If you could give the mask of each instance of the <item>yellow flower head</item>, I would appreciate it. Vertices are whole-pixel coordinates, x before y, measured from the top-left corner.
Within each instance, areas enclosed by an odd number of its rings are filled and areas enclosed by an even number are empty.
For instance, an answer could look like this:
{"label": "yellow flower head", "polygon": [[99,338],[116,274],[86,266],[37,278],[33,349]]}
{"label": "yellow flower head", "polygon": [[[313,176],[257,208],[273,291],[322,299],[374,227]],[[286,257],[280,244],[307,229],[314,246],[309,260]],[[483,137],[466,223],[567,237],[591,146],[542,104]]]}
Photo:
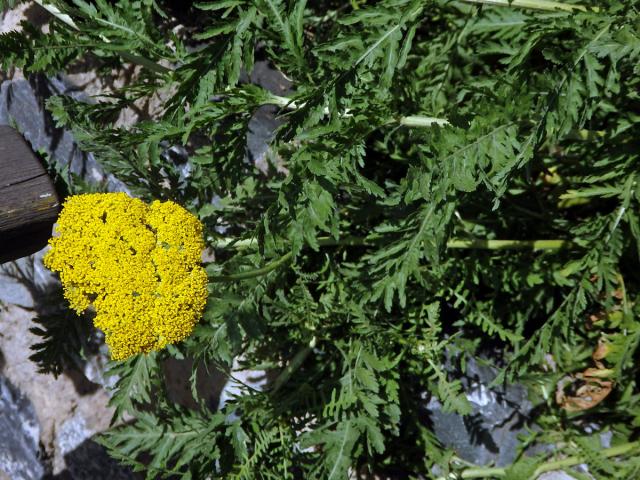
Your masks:
{"label": "yellow flower head", "polygon": [[49,240],[51,248],[44,258],[44,266],[60,274],[65,296],[74,310],[81,313],[93,304],[96,313],[94,325],[104,331],[113,360],[122,360],[137,354],[161,349],[188,337],[202,314],[207,298],[207,275],[200,263],[203,248],[202,225],[196,217],[175,203],[154,201],[151,205],[122,193],[100,193],[71,196],[64,204],[56,229],[59,235]]}

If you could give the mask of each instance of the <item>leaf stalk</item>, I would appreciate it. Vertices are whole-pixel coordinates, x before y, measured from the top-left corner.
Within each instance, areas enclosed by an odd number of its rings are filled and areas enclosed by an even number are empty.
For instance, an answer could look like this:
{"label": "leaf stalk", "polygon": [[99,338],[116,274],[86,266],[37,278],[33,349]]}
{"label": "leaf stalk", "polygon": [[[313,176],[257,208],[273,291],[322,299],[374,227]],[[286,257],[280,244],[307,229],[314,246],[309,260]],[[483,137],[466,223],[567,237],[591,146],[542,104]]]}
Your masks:
{"label": "leaf stalk", "polygon": [[[479,249],[492,250],[515,249],[552,250],[557,250],[571,246],[573,242],[569,240],[555,239],[519,240],[513,240],[507,239],[501,240],[479,239],[451,239],[446,242],[446,247],[450,249]],[[364,237],[349,236],[340,239],[336,239],[332,237],[321,237],[317,239],[320,246],[362,246],[373,245],[380,242],[381,239],[368,239]],[[235,241],[227,238],[221,239],[214,243],[213,248],[223,249],[231,247],[240,250],[257,247],[257,241],[255,238],[239,240]]]}
{"label": "leaf stalk", "polygon": [[[548,250],[558,250],[572,245],[572,241],[555,239],[549,240],[497,240],[475,239],[452,239],[446,242],[446,247],[450,249],[475,249],[494,250],[517,249]],[[228,275],[210,276],[210,282],[230,282],[256,278],[267,274],[287,263],[293,258],[292,252],[289,252],[278,259],[258,269]],[[336,239],[329,237],[320,237],[318,241],[319,246],[362,246],[372,245],[377,242],[363,237],[346,237],[342,239]],[[231,239],[222,239],[213,245],[214,248],[234,248],[238,250],[243,250],[257,246],[257,241],[253,238],[235,241]]]}
{"label": "leaf stalk", "polygon": [[[575,12],[577,11],[584,12],[588,11],[588,7],[582,5],[562,3],[560,2],[548,0],[462,0],[463,2],[468,3],[482,4],[502,6],[506,6],[524,8],[547,11],[554,11]],[[593,6],[592,11],[598,11],[598,8],[594,7]]]}
{"label": "leaf stalk", "polygon": [[288,252],[288,253],[261,268],[243,272],[233,274],[216,276],[210,276],[209,279],[212,282],[228,282],[244,280],[259,277],[267,274],[291,260],[292,256],[292,252]]}

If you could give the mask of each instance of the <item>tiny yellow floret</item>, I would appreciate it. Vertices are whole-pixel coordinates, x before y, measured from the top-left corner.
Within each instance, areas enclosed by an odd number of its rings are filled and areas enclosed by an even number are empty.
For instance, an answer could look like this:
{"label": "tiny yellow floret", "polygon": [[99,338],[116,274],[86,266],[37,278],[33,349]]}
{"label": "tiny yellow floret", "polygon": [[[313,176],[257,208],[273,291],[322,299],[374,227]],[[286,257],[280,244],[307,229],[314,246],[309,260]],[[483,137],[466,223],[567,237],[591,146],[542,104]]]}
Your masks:
{"label": "tiny yellow floret", "polygon": [[207,275],[201,264],[201,253],[204,247],[202,236],[202,225],[198,219],[182,207],[170,201],[164,202],[155,201],[149,205],[124,193],[96,193],[69,197],[64,204],[55,230],[58,235],[48,240],[51,248],[44,258],[45,267],[60,274],[65,296],[76,313],[81,313],[93,305],[95,312],[94,325],[104,331],[113,360],[122,360],[138,354],[158,350],[187,338],[202,315],[207,297]]}

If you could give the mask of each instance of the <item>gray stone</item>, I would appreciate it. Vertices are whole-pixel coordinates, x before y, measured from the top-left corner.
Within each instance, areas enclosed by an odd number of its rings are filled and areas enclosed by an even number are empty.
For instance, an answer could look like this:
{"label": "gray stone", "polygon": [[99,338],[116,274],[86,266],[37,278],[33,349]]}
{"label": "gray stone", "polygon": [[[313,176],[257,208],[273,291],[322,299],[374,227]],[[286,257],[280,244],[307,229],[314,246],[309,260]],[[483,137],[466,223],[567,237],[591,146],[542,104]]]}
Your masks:
{"label": "gray stone", "polygon": [[268,154],[269,150],[269,145],[274,138],[275,132],[282,122],[276,116],[276,108],[269,106],[263,106],[256,111],[249,122],[247,136],[247,155],[250,162],[255,164],[258,169],[264,173],[267,173],[269,168]]}
{"label": "gray stone", "polygon": [[50,289],[58,284],[57,278],[48,270],[43,266],[42,260],[46,249],[44,249],[31,256],[24,257],[14,262],[0,264],[0,302],[7,304],[12,304],[31,309],[35,307],[37,299],[41,299]]}
{"label": "gray stone", "polygon": [[227,403],[235,397],[244,394],[245,385],[257,391],[262,391],[272,379],[268,372],[260,370],[243,370],[241,364],[243,358],[235,358],[233,364],[232,374],[229,379],[224,385],[219,395],[219,402],[218,409],[222,409]]}
{"label": "gray stone", "polygon": [[15,389],[4,377],[0,377],[0,471],[13,480],[39,480],[44,474],[44,468],[39,459],[40,453],[39,443],[40,429],[33,406],[27,398]]}
{"label": "gray stone", "polygon": [[140,478],[127,468],[120,465],[110,457],[101,445],[92,440],[92,436],[96,433],[89,428],[84,418],[80,415],[76,414],[62,424],[56,435],[56,450],[64,456],[66,468],[58,477],[79,480],[91,479],[100,480],[130,480]]}
{"label": "gray stone", "polygon": [[68,419],[61,425],[56,433],[56,445],[60,453],[64,456],[70,453],[82,444],[86,440],[92,436],[93,432],[87,427],[85,419],[81,416],[77,414]]}
{"label": "gray stone", "polygon": [[517,436],[525,432],[524,425],[531,407],[525,387],[516,385],[488,388],[496,373],[490,368],[478,365],[472,358],[467,363],[467,370],[461,380],[465,388],[466,396],[472,407],[472,413],[464,417],[454,413],[445,413],[438,399],[431,398],[426,406],[435,434],[444,445],[455,450],[458,456],[477,465],[493,464],[503,466],[511,464],[516,458],[518,442]]}
{"label": "gray stone", "polygon": [[[248,160],[255,164],[261,171],[267,173],[269,166],[269,145],[273,139],[276,129],[283,123],[277,116],[278,109],[273,106],[262,106],[255,112],[248,125],[247,142],[247,152]],[[276,95],[283,96],[291,95],[293,83],[266,61],[258,61],[249,75],[243,80],[260,86]]]}
{"label": "gray stone", "polygon": [[73,450],[64,456],[67,469],[56,477],[60,479],[81,480],[133,480],[145,478],[140,475],[121,465],[111,458],[103,447],[91,439],[86,439]]}
{"label": "gray stone", "polygon": [[254,66],[250,74],[242,79],[259,86],[260,86],[274,94],[282,96],[286,96],[290,94],[293,86],[292,81],[283,75],[279,70],[275,69],[269,61],[260,60],[255,62]]}
{"label": "gray stone", "polygon": [[28,79],[7,80],[0,85],[0,124],[13,126],[21,133],[31,146],[33,150],[46,152],[52,160],[62,167],[68,167],[71,172],[90,182],[105,182],[110,191],[126,191],[124,184],[111,175],[106,175],[91,153],[81,152],[70,131],[57,127],[51,115],[45,108],[46,99],[53,95],[65,94],[88,102],[88,97],[76,91],[60,78],[47,78],[38,74]]}

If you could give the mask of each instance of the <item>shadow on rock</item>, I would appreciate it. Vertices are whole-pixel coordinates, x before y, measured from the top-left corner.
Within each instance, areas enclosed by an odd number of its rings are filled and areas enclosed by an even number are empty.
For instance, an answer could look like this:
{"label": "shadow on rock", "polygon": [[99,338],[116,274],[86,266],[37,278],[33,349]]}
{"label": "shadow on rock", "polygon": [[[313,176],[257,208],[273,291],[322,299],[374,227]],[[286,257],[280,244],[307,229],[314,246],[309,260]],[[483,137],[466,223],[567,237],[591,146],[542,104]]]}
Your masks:
{"label": "shadow on rock", "polygon": [[100,480],[135,480],[144,478],[139,474],[134,472],[130,469],[119,464],[113,459],[108,454],[103,446],[90,439],[86,439],[72,451],[64,455],[65,463],[68,468],[58,474],[45,476],[43,480],[79,480],[83,479]]}
{"label": "shadow on rock", "polygon": [[[200,406],[193,397],[190,378],[194,369],[194,361],[189,358],[182,359],[168,358],[162,363],[162,369],[164,374],[168,397],[171,401],[180,405],[186,408],[196,409]],[[227,382],[227,377],[213,366],[208,366],[201,363],[197,365],[196,382],[196,387],[199,399],[204,400],[206,406],[213,411],[217,410],[221,395]]]}
{"label": "shadow on rock", "polygon": [[472,409],[471,414],[464,416],[450,412],[445,412],[442,405],[435,397],[431,397],[425,407],[429,422],[440,442],[453,450],[462,458],[477,465],[489,465],[504,466],[513,462],[516,458],[518,442],[518,435],[526,431],[525,427],[530,416],[532,406],[527,397],[527,391],[522,385],[490,386],[496,376],[496,371],[489,367],[481,365],[473,359],[468,359],[465,372],[455,371],[455,377],[460,379],[464,388],[464,393]]}
{"label": "shadow on rock", "polygon": [[60,283],[42,264],[43,250],[34,255],[0,266],[0,300],[34,311],[33,326],[30,331],[39,337],[40,341],[31,347],[32,353],[30,359],[36,363],[40,373],[64,374],[72,380],[78,395],[87,395],[96,391],[100,386],[100,379],[86,377],[88,360],[101,355],[101,334],[92,326],[91,321],[86,315],[78,316],[67,308]]}

